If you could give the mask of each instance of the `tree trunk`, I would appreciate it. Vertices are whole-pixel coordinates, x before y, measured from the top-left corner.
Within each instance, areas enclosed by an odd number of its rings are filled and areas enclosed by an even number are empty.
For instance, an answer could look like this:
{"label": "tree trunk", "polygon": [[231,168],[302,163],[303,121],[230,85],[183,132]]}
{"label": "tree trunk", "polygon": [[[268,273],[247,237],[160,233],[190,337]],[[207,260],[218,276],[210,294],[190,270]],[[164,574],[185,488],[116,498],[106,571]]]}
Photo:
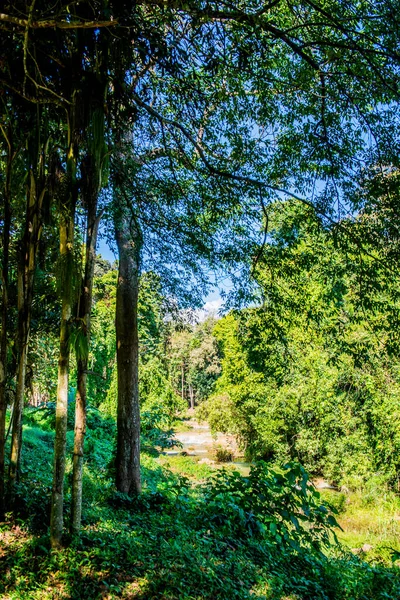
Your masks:
{"label": "tree trunk", "polygon": [[17,378],[16,391],[14,403],[11,445],[11,452],[9,470],[9,481],[11,490],[13,490],[14,484],[19,477],[19,470],[22,441],[22,417],[24,405],[24,399],[26,368],[30,315],[27,311],[27,305],[25,295],[24,273],[25,269],[25,265],[23,264],[25,252],[22,249],[22,256],[18,266],[18,315],[17,338]]}
{"label": "tree trunk", "polygon": [[190,404],[190,408],[193,409],[195,408],[194,399],[194,392],[193,388],[191,384],[189,384],[189,392]]}
{"label": "tree trunk", "polygon": [[4,519],[5,507],[5,430],[7,405],[6,392],[7,368],[8,328],[8,284],[9,244],[11,220],[11,172],[13,157],[13,151],[9,139],[6,139],[8,146],[8,153],[5,177],[4,198],[3,236],[2,286],[2,305],[0,351],[0,521]]}
{"label": "tree trunk", "polygon": [[116,308],[117,367],[118,375],[117,441],[116,470],[116,486],[119,491],[132,495],[141,493],[140,458],[140,415],[138,381],[138,321],[137,317],[140,262],[140,255],[142,243],[141,233],[137,224],[129,223],[126,214],[115,218],[115,232],[119,255],[119,269],[117,289]]}
{"label": "tree trunk", "polygon": [[68,144],[67,163],[67,173],[69,188],[60,225],[61,292],[60,352],[59,353],[55,435],[54,450],[53,484],[52,491],[50,529],[50,540],[52,548],[58,548],[62,546],[63,523],[64,483],[66,456],[66,444],[68,401],[70,341],[73,292],[73,256],[74,226],[76,199],[76,147],[71,134],[75,134],[73,117],[71,118],[70,131],[70,139]]}
{"label": "tree trunk", "polygon": [[[72,306],[71,295],[71,281],[65,280],[62,287],[62,309],[60,331],[60,348],[58,366],[58,375],[55,436],[54,451],[54,462],[50,533],[52,547],[60,547],[63,530],[63,497],[66,451],[67,414],[68,408],[69,361],[70,349],[70,337]],[[60,228],[60,252],[62,260],[68,263],[72,249],[74,230],[74,220],[72,214],[70,219],[62,222]],[[66,268],[65,273],[70,269]]]}
{"label": "tree trunk", "polygon": [[182,362],[181,369],[181,396],[183,402],[184,400],[184,365],[185,367],[184,362]]}
{"label": "tree trunk", "polygon": [[82,503],[82,478],[84,447],[86,429],[87,378],[89,344],[90,340],[90,318],[92,303],[92,295],[96,250],[98,227],[101,215],[96,216],[97,210],[98,186],[95,182],[96,174],[88,164],[88,188],[84,197],[88,212],[87,217],[86,251],[85,264],[85,269],[80,296],[78,314],[83,340],[81,346],[82,350],[77,352],[77,383],[75,419],[73,466],[71,522],[71,533],[77,535],[81,525]]}
{"label": "tree trunk", "polygon": [[19,475],[22,441],[22,419],[24,404],[26,370],[33,292],[37,250],[42,228],[41,217],[41,212],[45,189],[42,189],[38,194],[38,186],[32,169],[30,172],[25,231],[24,237],[22,241],[20,259],[18,267],[18,316],[17,339],[17,382],[13,416],[10,465],[9,471],[11,491]]}

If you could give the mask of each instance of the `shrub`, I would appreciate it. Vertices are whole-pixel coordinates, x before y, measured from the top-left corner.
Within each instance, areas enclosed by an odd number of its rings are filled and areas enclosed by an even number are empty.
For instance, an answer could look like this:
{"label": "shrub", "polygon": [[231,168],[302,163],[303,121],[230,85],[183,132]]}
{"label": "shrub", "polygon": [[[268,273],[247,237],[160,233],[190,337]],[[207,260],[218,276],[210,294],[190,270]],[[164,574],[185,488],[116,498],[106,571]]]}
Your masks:
{"label": "shrub", "polygon": [[215,520],[235,529],[237,534],[247,535],[267,532],[271,539],[277,544],[291,547],[298,550],[303,546],[317,551],[330,544],[333,530],[338,524],[334,516],[335,508],[329,509],[320,503],[320,495],[311,483],[307,473],[300,464],[293,463],[285,465],[280,472],[269,468],[265,462],[261,461],[251,467],[249,477],[243,477],[237,472],[229,473],[225,471],[216,473],[206,485],[205,492],[208,506]]}
{"label": "shrub", "polygon": [[220,463],[232,462],[234,459],[234,455],[232,449],[221,445],[218,445],[213,448],[213,452],[215,456],[216,461]]}

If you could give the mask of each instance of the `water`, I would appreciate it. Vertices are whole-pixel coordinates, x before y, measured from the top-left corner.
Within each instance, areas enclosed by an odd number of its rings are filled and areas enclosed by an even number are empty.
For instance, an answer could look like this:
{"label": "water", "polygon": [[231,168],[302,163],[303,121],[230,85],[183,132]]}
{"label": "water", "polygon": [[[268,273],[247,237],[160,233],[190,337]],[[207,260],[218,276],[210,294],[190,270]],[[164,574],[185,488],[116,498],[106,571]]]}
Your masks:
{"label": "water", "polygon": [[[191,429],[188,431],[175,433],[175,437],[182,445],[182,447],[173,449],[166,452],[169,456],[178,455],[184,452],[202,462],[218,467],[225,466],[232,466],[246,477],[249,473],[250,467],[250,463],[244,461],[244,459],[241,455],[234,437],[233,436],[220,433],[212,434],[207,423],[199,423],[193,420],[184,422]],[[234,460],[222,463],[217,463],[215,455],[215,446],[219,446],[232,449]],[[339,491],[322,478],[316,478],[313,482],[317,489],[324,490]]]}
{"label": "water", "polygon": [[[245,462],[239,451],[234,437],[223,433],[212,434],[207,423],[201,424],[195,421],[186,421],[186,425],[191,428],[189,431],[175,433],[175,437],[182,445],[182,447],[173,449],[166,452],[169,455],[178,455],[184,452],[189,456],[193,456],[201,462],[217,466],[226,466],[231,465],[246,476],[249,471],[250,464]],[[234,457],[233,461],[218,463],[215,456],[215,448],[219,446],[230,449]]]}

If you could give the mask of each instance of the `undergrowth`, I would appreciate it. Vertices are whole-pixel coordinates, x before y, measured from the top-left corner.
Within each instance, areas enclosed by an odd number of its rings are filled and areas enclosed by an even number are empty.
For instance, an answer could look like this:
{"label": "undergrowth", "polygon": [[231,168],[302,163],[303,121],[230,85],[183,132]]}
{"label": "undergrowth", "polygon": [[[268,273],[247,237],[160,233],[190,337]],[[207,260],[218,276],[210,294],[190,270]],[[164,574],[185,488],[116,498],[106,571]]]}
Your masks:
{"label": "undergrowth", "polygon": [[[335,513],[325,507],[303,468],[294,463],[273,471],[264,463],[257,463],[248,477],[224,470],[214,473],[204,465],[198,465],[188,457],[157,457],[145,452],[142,458],[143,492],[137,499],[115,492],[112,478],[114,438],[113,424],[96,414],[95,426],[89,427],[84,476],[84,494],[83,529],[79,539],[65,538],[66,548],[58,552],[50,551],[47,532],[51,478],[51,453],[53,434],[41,412],[30,414],[24,431],[23,478],[18,488],[16,511],[1,528],[0,561],[0,597],[5,599],[114,598],[197,600],[265,599],[366,600],[396,599],[400,597],[400,577],[397,569],[387,565],[369,564],[337,544],[334,539]],[[69,501],[69,478],[67,474],[66,505]]]}

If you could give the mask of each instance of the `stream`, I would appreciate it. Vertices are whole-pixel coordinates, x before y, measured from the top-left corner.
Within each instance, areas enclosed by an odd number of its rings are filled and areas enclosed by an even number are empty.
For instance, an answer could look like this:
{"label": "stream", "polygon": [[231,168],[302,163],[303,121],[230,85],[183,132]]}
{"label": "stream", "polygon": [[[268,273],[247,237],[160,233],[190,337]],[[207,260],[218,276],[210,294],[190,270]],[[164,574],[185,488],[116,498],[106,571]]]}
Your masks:
{"label": "stream", "polygon": [[[192,420],[184,422],[190,430],[175,433],[175,437],[183,446],[177,447],[165,452],[169,455],[178,455],[184,453],[188,456],[196,457],[200,463],[218,466],[223,466],[234,465],[236,469],[246,476],[249,472],[250,464],[245,462],[238,449],[237,444],[233,436],[220,433],[212,434],[208,424]],[[217,462],[215,452],[217,447],[228,448],[232,453],[233,457],[232,461]]]}
{"label": "stream", "polygon": [[[176,432],[174,437],[183,445],[180,447],[176,447],[164,453],[168,455],[178,455],[184,453],[188,456],[195,457],[201,463],[219,467],[232,465],[238,471],[244,475],[248,475],[250,468],[250,463],[244,461],[244,457],[240,453],[234,436],[220,433],[212,434],[208,423],[199,423],[194,420],[189,420],[184,422],[189,429],[188,431]],[[219,462],[216,460],[215,449],[220,446],[230,449],[233,455],[233,461]],[[313,480],[315,487],[320,490],[326,489],[334,491],[339,491],[322,478],[318,477]]]}

